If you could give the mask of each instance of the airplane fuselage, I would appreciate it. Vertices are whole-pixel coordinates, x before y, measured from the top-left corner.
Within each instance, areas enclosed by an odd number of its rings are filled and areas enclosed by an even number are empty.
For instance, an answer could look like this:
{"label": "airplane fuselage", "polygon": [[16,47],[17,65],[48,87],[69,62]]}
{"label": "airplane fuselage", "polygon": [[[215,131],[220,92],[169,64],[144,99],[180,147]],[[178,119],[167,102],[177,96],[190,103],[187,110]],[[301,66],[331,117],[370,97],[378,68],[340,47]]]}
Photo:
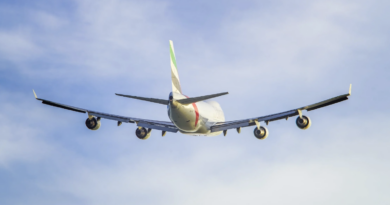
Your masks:
{"label": "airplane fuselage", "polygon": [[191,135],[214,136],[221,134],[222,131],[216,132],[211,132],[210,127],[214,125],[218,122],[224,122],[225,120],[224,114],[220,106],[217,102],[213,101],[202,101],[190,104],[181,104],[175,101],[176,100],[184,99],[188,97],[179,93],[173,92],[170,95],[170,101],[168,107],[168,115],[171,121],[175,124],[181,133]]}

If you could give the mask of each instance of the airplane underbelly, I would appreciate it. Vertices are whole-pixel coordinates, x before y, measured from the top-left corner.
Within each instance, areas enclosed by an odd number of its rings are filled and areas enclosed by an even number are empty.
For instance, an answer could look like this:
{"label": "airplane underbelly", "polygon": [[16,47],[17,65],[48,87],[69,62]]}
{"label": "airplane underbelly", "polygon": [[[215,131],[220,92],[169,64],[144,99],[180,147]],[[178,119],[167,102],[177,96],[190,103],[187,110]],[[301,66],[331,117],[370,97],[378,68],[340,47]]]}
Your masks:
{"label": "airplane underbelly", "polygon": [[169,116],[171,120],[179,129],[183,134],[205,136],[215,136],[220,134],[223,132],[217,132],[211,133],[210,128],[213,125],[217,122],[221,122],[224,121],[224,116],[222,111],[219,106],[214,104],[202,102],[197,102],[199,103],[195,103],[187,105],[182,105],[175,107],[171,107],[169,111]]}
{"label": "airplane underbelly", "polygon": [[180,130],[188,132],[194,132],[197,130],[198,126],[199,119],[199,115],[194,108],[193,105],[182,105],[175,108],[171,108],[170,111],[170,116],[171,120]]}

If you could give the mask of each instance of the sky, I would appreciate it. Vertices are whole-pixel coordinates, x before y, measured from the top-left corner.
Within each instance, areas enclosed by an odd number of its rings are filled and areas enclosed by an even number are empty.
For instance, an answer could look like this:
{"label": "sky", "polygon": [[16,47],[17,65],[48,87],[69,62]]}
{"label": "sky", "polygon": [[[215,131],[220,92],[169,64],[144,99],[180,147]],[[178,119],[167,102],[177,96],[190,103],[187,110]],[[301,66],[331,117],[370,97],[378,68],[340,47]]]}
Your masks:
{"label": "sky", "polygon": [[[390,23],[389,2],[380,0],[310,0],[292,1],[282,0],[204,1],[163,1],[100,0],[54,1],[0,0],[0,205],[29,204],[33,205],[60,204],[246,204],[297,204],[301,205],[322,204],[390,204],[390,178],[389,98],[390,75]],[[115,96],[116,93],[166,99],[171,91],[169,49],[169,39],[174,42],[182,90],[188,96],[198,96],[228,91],[229,95],[216,98],[224,110],[226,121],[266,115],[300,107],[346,93],[352,83],[352,95],[349,100],[325,108],[303,113],[313,120],[311,128],[304,131],[297,128],[294,119],[271,122],[267,127],[270,133],[266,140],[257,140],[253,134],[253,127],[243,128],[240,135],[234,130],[228,130],[227,136],[199,137],[170,133],[163,137],[159,131],[153,130],[150,139],[143,141],[135,136],[136,125],[125,123],[118,128],[115,121],[103,120],[101,128],[94,132],[85,127],[86,115],[45,105],[34,99],[33,88],[38,97],[78,107],[126,116],[168,121],[166,106]]]}

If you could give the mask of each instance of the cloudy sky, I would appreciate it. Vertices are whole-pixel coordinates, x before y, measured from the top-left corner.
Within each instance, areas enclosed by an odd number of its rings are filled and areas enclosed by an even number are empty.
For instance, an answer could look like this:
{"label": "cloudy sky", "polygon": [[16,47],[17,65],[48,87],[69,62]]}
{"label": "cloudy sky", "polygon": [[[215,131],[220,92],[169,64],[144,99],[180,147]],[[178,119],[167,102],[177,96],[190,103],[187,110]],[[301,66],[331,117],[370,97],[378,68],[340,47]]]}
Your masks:
{"label": "cloudy sky", "polygon": [[[295,204],[303,205],[322,204],[390,204],[390,198],[390,136],[389,82],[390,76],[390,25],[389,2],[380,0],[313,0],[289,1],[285,0],[195,1],[162,0],[158,1],[102,0],[52,1],[0,0],[0,205],[30,204],[34,205],[71,204]],[[307,113],[313,121],[312,127],[305,131],[298,129],[293,119],[269,123],[270,136],[261,142],[253,136],[253,128],[244,128],[240,135],[231,129],[227,135],[208,138],[169,133],[164,137],[156,130],[146,142],[135,137],[135,124],[127,124],[117,127],[115,121],[102,120],[102,127],[97,131],[90,131],[85,126],[86,115],[44,105],[34,99],[32,89],[42,98],[80,107],[121,115],[168,121],[165,106],[118,97],[114,93],[120,93],[167,99],[171,90],[168,40],[173,40],[183,92],[191,97],[227,91],[231,94],[218,98],[228,120],[259,116],[292,109],[348,92],[349,83],[353,83],[352,96],[348,101]]]}

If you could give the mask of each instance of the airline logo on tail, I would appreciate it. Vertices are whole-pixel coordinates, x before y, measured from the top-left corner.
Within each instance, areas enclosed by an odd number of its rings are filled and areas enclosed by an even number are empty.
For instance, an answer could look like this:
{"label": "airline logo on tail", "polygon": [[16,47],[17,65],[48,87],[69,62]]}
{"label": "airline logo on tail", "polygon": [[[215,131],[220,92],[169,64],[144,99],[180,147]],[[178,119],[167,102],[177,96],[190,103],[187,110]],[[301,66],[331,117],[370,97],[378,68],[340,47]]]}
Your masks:
{"label": "airline logo on tail", "polygon": [[170,41],[170,53],[171,71],[172,89],[172,91],[178,93],[182,93],[177,67],[175,54],[174,51],[173,43],[174,42]]}

